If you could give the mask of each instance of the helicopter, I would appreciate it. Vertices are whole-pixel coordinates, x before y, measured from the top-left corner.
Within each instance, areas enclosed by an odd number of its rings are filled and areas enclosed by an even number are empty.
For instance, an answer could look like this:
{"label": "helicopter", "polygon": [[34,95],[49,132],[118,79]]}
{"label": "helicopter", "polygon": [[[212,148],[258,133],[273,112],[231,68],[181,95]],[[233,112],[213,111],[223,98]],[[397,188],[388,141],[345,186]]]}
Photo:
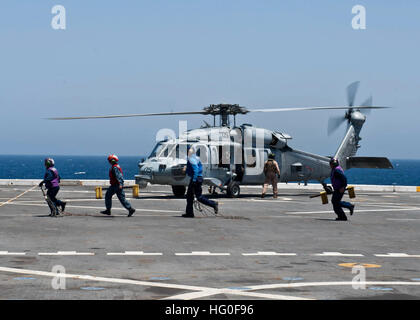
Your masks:
{"label": "helicopter", "polygon": [[[331,172],[329,162],[332,157],[314,154],[292,148],[288,142],[293,138],[288,134],[246,124],[236,125],[236,116],[256,112],[265,113],[291,111],[346,109],[344,116],[328,119],[328,135],[339,128],[341,124],[347,122],[347,129],[345,135],[333,157],[337,159],[344,170],[352,168],[368,168],[393,169],[389,159],[382,157],[355,157],[361,141],[360,132],[366,120],[366,115],[370,110],[388,108],[381,106],[372,106],[372,96],[360,105],[354,105],[356,95],[359,85],[359,80],[347,86],[348,106],[327,106],[291,108],[251,109],[235,104],[212,104],[199,111],[175,112],[98,116],[69,117],[51,118],[49,120],[66,120],[112,118],[181,115],[213,115],[213,126],[204,121],[205,125],[200,128],[180,132],[179,137],[167,137],[157,143],[148,157],[138,162],[139,174],[135,175],[136,184],[143,188],[149,184],[171,185],[173,193],[176,197],[183,197],[190,179],[185,174],[187,159],[187,150],[193,145],[203,164],[203,184],[208,185],[213,192],[217,189],[234,198],[240,196],[240,185],[263,185],[265,178],[263,169],[269,154],[273,154],[280,168],[279,182],[297,182],[306,184],[310,181],[318,181],[329,194],[332,188],[325,183]],[[215,124],[218,116],[219,123]]]}

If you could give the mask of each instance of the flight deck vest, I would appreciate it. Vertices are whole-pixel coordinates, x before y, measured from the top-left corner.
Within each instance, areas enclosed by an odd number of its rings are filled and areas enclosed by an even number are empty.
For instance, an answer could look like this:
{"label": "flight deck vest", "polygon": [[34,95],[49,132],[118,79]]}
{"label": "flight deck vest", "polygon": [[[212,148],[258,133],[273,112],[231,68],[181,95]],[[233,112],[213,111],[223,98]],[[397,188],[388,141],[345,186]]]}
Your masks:
{"label": "flight deck vest", "polygon": [[49,181],[46,181],[46,188],[48,189],[52,188],[57,187],[59,186],[60,178],[57,169],[55,167],[51,167],[47,169],[51,171],[53,171],[52,172],[54,176],[53,180]]}
{"label": "flight deck vest", "polygon": [[120,171],[122,175],[123,173],[123,172],[121,168],[118,164],[113,164],[109,172],[110,182],[111,185],[119,185],[119,182],[114,175],[113,170],[114,167],[117,167],[119,171]]}
{"label": "flight deck vest", "polygon": [[334,177],[334,174],[336,170],[339,171],[344,174],[344,170],[340,167],[342,166],[338,166],[333,169],[332,169],[331,173],[331,177],[330,177],[332,185],[334,190],[337,190],[343,187],[342,182]]}

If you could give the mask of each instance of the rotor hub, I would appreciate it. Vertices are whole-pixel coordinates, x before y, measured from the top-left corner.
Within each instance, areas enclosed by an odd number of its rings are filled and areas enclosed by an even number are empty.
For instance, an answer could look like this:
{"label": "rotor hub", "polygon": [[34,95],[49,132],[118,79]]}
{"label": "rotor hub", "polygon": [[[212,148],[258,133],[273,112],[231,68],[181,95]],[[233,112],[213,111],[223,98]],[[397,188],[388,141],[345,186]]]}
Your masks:
{"label": "rotor hub", "polygon": [[230,122],[229,116],[232,115],[235,117],[238,114],[247,114],[249,111],[244,107],[239,106],[239,104],[212,104],[203,109],[204,113],[204,114],[213,115],[215,119],[217,115],[220,117],[220,125],[223,126],[229,126]]}

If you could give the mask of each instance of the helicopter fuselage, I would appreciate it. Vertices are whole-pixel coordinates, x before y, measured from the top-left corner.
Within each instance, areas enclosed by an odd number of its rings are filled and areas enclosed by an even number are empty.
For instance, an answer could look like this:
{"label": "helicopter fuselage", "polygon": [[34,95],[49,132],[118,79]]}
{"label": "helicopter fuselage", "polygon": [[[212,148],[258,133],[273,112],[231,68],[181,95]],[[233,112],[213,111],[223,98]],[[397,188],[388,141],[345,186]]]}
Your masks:
{"label": "helicopter fuselage", "polygon": [[302,182],[306,184],[310,179],[322,182],[330,175],[329,158],[292,149],[288,145],[289,135],[245,124],[239,127],[216,127],[197,129],[189,131],[177,139],[162,141],[158,142],[149,157],[139,164],[139,173],[136,177],[136,183],[143,187],[148,183],[155,184],[178,186],[187,186],[190,180],[186,175],[184,169],[187,162],[187,151],[190,146],[194,145],[203,165],[203,171],[204,183],[221,189],[226,188],[234,182],[241,185],[260,185],[264,183],[265,177],[263,169],[270,153],[274,154],[280,169],[279,182]]}

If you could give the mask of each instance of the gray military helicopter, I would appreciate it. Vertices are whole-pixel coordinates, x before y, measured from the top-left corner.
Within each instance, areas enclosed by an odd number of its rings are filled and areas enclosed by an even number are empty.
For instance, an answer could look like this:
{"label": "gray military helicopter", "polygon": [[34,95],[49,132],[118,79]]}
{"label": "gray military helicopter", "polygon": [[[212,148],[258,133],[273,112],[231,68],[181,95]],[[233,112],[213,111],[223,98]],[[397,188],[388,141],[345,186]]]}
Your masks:
{"label": "gray military helicopter", "polygon": [[[243,115],[253,112],[267,113],[272,112],[346,109],[345,115],[338,118],[330,118],[328,125],[328,135],[336,130],[342,123],[347,122],[347,132],[333,157],[337,159],[344,170],[352,168],[372,168],[391,169],[392,165],[386,157],[355,157],[356,153],[360,146],[360,132],[366,119],[366,113],[373,109],[388,108],[379,106],[372,106],[372,96],[359,106],[354,105],[355,97],[360,82],[354,82],[347,87],[348,106],[288,108],[266,109],[248,109],[237,104],[215,104],[205,107],[202,111],[137,114],[79,117],[49,118],[55,120],[65,120],[134,117],[177,115],[213,115],[213,126],[207,123],[199,129],[188,130],[180,133],[179,137],[171,137],[158,142],[149,156],[139,163],[139,174],[135,176],[136,183],[143,187],[149,184],[171,185],[174,195],[179,197],[184,195],[189,181],[184,169],[186,165],[187,151],[193,145],[203,164],[203,183],[221,191],[232,197],[238,197],[240,193],[240,185],[262,185],[265,179],[263,168],[269,154],[273,153],[280,169],[279,182],[301,182],[306,185],[308,181],[319,181],[328,193],[332,190],[324,181],[330,177],[330,157],[318,155],[294,149],[289,145],[290,135],[276,131],[255,127],[250,124],[236,125],[236,115]],[[219,122],[216,126],[216,117],[219,117]]]}

